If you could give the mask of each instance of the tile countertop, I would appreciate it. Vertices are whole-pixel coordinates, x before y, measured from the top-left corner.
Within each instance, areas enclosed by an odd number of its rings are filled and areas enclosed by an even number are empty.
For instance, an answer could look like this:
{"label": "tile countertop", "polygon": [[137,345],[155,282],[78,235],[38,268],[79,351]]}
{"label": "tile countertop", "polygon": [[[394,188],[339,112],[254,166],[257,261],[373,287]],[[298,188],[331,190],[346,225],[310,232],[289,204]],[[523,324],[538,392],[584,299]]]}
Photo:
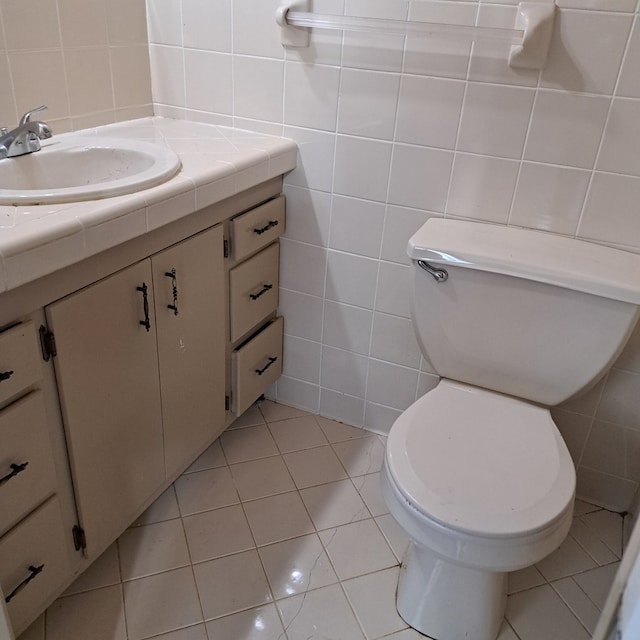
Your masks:
{"label": "tile countertop", "polygon": [[13,289],[181,218],[295,168],[298,148],[293,140],[230,128],[157,117],[150,117],[64,134],[60,136],[104,136],[145,140],[168,146],[180,156],[183,168],[176,176],[163,184],[128,195],[82,202],[26,206],[0,205],[0,293]]}

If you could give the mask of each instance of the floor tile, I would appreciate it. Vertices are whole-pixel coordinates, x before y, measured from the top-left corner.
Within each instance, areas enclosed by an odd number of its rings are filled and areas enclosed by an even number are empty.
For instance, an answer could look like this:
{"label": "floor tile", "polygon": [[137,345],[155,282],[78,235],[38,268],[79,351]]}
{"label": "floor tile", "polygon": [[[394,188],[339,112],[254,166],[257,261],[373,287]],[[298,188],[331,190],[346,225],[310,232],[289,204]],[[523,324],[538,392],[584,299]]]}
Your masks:
{"label": "floor tile", "polygon": [[227,465],[219,438],[214,443],[207,448],[191,465],[184,473],[188,473],[221,467]]}
{"label": "floor tile", "polygon": [[201,609],[191,566],[128,582],[123,585],[128,636],[130,640],[136,640],[186,627],[203,621]]}
{"label": "floor tile", "polygon": [[347,478],[347,473],[331,447],[328,445],[282,455],[297,487],[303,488]]}
{"label": "floor tile", "polygon": [[192,562],[196,563],[247,550],[254,547],[254,541],[242,507],[238,505],[226,507],[189,516],[183,519],[188,547]]}
{"label": "floor tile", "polygon": [[588,631],[592,635],[601,612],[572,578],[564,578],[564,579],[550,583],[552,587]]}
{"label": "floor tile", "polygon": [[506,616],[509,623],[521,640],[589,640],[589,634],[560,598],[549,585],[544,585],[508,597]]}
{"label": "floor tile", "polygon": [[[434,640],[422,634],[413,629],[409,628],[404,630],[391,634],[385,637],[384,640]],[[500,637],[496,640],[502,640]]]}
{"label": "floor tile", "polygon": [[290,492],[244,503],[244,509],[257,545],[264,545],[314,532],[314,528],[298,492]]}
{"label": "floor tile", "polygon": [[338,578],[320,541],[317,534],[311,534],[259,548],[259,553],[275,598],[279,599],[338,582]]}
{"label": "floor tile", "polygon": [[184,516],[203,511],[239,503],[238,497],[228,466],[223,468],[202,471],[181,476],[174,484],[181,513]]}
{"label": "floor tile", "polygon": [[275,442],[267,426],[265,425],[247,427],[242,429],[228,430],[221,435],[221,441],[225,456],[229,464],[237,463],[275,455],[279,453]]}
{"label": "floor tile", "polygon": [[303,640],[327,638],[346,640],[361,640],[365,639],[342,590],[339,585],[332,585],[279,601],[277,605],[284,621],[288,640]]}
{"label": "floor tile", "polygon": [[269,428],[281,453],[286,453],[328,444],[327,439],[313,416],[309,415],[275,422],[269,422]]}
{"label": "floor tile", "polygon": [[519,640],[516,634],[510,626],[505,619],[496,640]]}
{"label": "floor tile", "polygon": [[580,587],[594,603],[598,608],[602,609],[611,585],[620,563],[618,562],[612,564],[594,569],[572,577]]}
{"label": "floor tile", "polygon": [[548,581],[554,580],[573,575],[597,566],[595,562],[569,534],[558,549],[538,563],[537,562],[536,567],[545,578]]}
{"label": "floor tile", "polygon": [[182,520],[177,519],[129,529],[118,539],[118,547],[122,577],[123,581],[134,579],[189,565],[190,560],[183,528]]}
{"label": "floor tile", "polygon": [[576,517],[589,513],[601,510],[602,508],[584,501],[578,498],[576,498],[574,502],[574,510],[573,514],[575,518]]}
{"label": "floor tile", "polygon": [[389,569],[373,573],[345,581],[343,584],[347,597],[368,640],[373,640],[397,631],[404,629],[408,626],[397,613],[396,606],[396,592],[399,573],[399,566]]}
{"label": "floor tile", "polygon": [[229,467],[241,500],[251,500],[289,491],[295,490],[295,485],[281,455],[232,465]]}
{"label": "floor tile", "polygon": [[398,562],[402,562],[404,555],[409,544],[409,539],[407,535],[390,514],[386,514],[375,518],[376,521],[386,540],[393,552]]}
{"label": "floor tile", "polygon": [[331,443],[344,441],[364,437],[372,435],[363,428],[355,427],[348,425],[326,418],[319,416],[315,417],[325,435]]}
{"label": "floor tile", "polygon": [[264,606],[252,609],[211,621],[206,624],[209,636],[213,640],[285,640],[284,630],[275,605],[269,604]]}
{"label": "floor tile", "polygon": [[598,565],[604,565],[617,561],[618,557],[596,534],[593,530],[586,525],[578,518],[574,518],[571,528],[570,534]]}
{"label": "floor tile", "polygon": [[382,495],[380,473],[376,473],[353,477],[353,483],[373,516],[385,515],[389,511]]}
{"label": "floor tile", "polygon": [[370,513],[351,481],[348,479],[316,486],[300,490],[300,494],[317,530],[330,528],[356,521],[370,518]]}
{"label": "floor tile", "polygon": [[138,518],[134,522],[131,526],[140,526],[173,519],[180,517],[180,513],[175,490],[173,485],[172,485],[162,493],[160,497],[155,500],[143,514]]}
{"label": "floor tile", "polygon": [[206,629],[204,623],[199,624],[176,630],[165,634],[154,636],[153,640],[207,640]]}
{"label": "floor tile", "polygon": [[58,599],[48,608],[46,616],[46,640],[85,640],[89,637],[93,640],[126,640],[125,615],[122,603],[121,585],[116,585]]}
{"label": "floor tile", "polygon": [[83,572],[65,592],[64,595],[69,595],[102,587],[121,583],[121,578],[117,544],[113,543]]}
{"label": "floor tile", "polygon": [[620,559],[622,555],[623,535],[623,518],[618,514],[604,510],[600,510],[580,517],[580,521],[592,530],[614,553]]}
{"label": "floor tile", "polygon": [[511,594],[547,583],[545,579],[535,566],[531,566],[520,570],[510,573],[508,577],[508,593]]}
{"label": "floor tile", "polygon": [[370,436],[363,438],[342,442],[336,443],[332,445],[334,450],[350,476],[359,476],[381,471],[384,453],[384,447],[377,436]]}
{"label": "floor tile", "polygon": [[266,400],[258,404],[258,407],[264,419],[268,423],[291,418],[307,415],[307,412],[285,405]]}
{"label": "floor tile", "polygon": [[264,418],[257,404],[254,404],[232,423],[227,429],[228,430],[250,426],[262,425],[265,424]]}
{"label": "floor tile", "polygon": [[256,550],[248,551],[194,565],[193,569],[205,619],[209,620],[268,603],[272,600],[271,593]]}
{"label": "floor tile", "polygon": [[18,636],[17,640],[45,640],[45,614],[43,613],[23,632]]}
{"label": "floor tile", "polygon": [[319,532],[319,536],[333,564],[340,579],[343,580],[398,565],[397,560],[374,521],[370,519]]}

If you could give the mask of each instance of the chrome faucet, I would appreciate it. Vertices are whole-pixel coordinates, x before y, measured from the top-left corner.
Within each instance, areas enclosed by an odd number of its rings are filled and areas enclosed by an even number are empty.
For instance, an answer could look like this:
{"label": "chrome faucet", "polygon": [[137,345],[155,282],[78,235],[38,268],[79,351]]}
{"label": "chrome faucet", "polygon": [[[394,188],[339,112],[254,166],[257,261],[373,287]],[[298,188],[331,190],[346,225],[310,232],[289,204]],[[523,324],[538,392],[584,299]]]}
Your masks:
{"label": "chrome faucet", "polygon": [[40,140],[52,137],[52,131],[46,123],[38,121],[32,121],[31,117],[33,113],[43,111],[47,109],[47,105],[43,105],[28,112],[23,115],[18,126],[14,129],[10,131],[4,127],[0,129],[0,159],[18,156],[34,152],[40,150]]}

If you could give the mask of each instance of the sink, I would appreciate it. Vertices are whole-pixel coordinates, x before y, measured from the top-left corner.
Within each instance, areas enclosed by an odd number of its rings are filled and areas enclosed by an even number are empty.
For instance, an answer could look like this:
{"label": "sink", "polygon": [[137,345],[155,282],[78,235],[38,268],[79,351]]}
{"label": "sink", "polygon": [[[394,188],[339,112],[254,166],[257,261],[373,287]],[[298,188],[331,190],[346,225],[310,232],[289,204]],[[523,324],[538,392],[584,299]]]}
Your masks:
{"label": "sink", "polygon": [[0,205],[25,205],[59,203],[99,199],[131,193],[163,183],[175,175],[182,168],[178,155],[168,148],[151,142],[103,137],[71,137],[53,139],[38,152],[12,158],[0,160]]}

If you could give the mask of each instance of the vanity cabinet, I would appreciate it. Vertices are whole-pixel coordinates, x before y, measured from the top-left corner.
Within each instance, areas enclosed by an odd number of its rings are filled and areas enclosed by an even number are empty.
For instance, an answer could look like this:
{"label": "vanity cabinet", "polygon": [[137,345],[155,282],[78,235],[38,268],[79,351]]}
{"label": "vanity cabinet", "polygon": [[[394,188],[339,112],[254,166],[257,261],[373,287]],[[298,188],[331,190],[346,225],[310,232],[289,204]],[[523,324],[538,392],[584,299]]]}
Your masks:
{"label": "vanity cabinet", "polygon": [[56,353],[54,360],[80,522],[90,558],[101,552],[133,521],[166,479],[172,479],[223,430],[225,411],[224,272],[222,252],[223,234],[221,225],[197,235],[59,301],[47,307],[48,326],[55,336]]}
{"label": "vanity cabinet", "polygon": [[23,629],[33,618],[33,612],[41,610],[64,585],[70,574],[63,515],[57,494],[59,490],[43,396],[43,379],[38,336],[33,321],[25,321],[9,327],[0,334],[0,584],[14,629]]}
{"label": "vanity cabinet", "polygon": [[279,236],[283,231],[285,210],[281,178],[274,178],[0,296],[0,375],[0,582],[14,633],[19,634],[95,560],[225,429],[275,382],[282,369],[283,319],[278,317]]}

